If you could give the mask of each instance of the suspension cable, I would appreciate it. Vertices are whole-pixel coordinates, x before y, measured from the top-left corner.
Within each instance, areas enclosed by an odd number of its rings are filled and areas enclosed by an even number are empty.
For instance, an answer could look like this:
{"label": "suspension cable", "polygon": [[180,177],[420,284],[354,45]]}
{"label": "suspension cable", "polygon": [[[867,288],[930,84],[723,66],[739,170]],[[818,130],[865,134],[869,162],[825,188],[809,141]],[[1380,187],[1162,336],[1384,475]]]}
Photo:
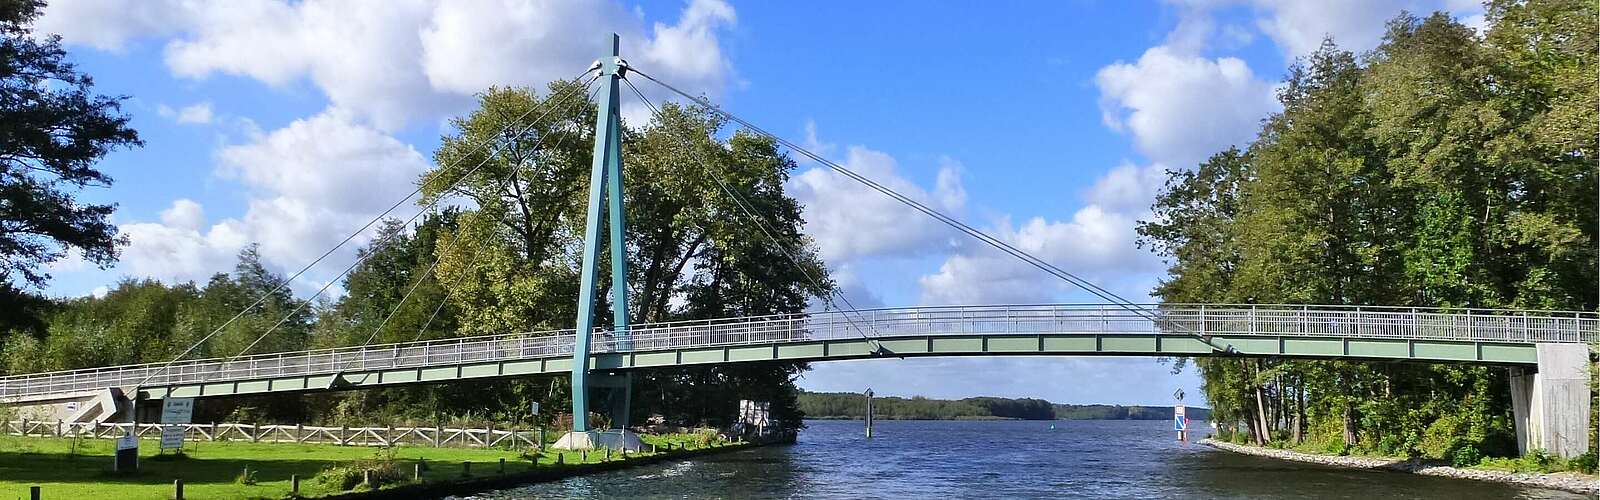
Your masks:
{"label": "suspension cable", "polygon": [[1152,322],[1165,324],[1202,341],[1216,351],[1234,352],[1232,345],[1218,345],[1210,336],[1193,332],[1171,320],[1149,312],[1144,308],[1101,287],[1030,254],[1010,244],[887,187],[757,126],[750,122],[719,107],[702,97],[690,94],[634,68],[629,68],[630,72],[638,74],[671,92],[697,103],[725,118],[734,121],[755,132],[768,137],[841,174],[962,232],[988,245],[1118,306]]}
{"label": "suspension cable", "polygon": [[[688,137],[680,134],[667,124],[659,108],[651,101],[630,81],[623,77],[622,81],[650,108],[660,124],[668,133],[677,137],[683,142],[684,149],[690,152],[723,192],[729,196],[747,219],[754,223],[769,243],[793,263],[803,276],[821,291],[820,297],[828,307],[837,308],[855,331],[865,339],[869,338],[856,322],[861,315],[848,298],[834,288],[823,286],[821,282],[809,272],[803,264],[774,234],[775,230],[769,230],[767,224],[754,213],[753,205],[735,191],[722,179],[713,163],[706,161]],[[832,298],[835,293],[847,304],[848,310],[837,307]],[[855,320],[849,317],[852,312],[858,316]],[[873,328],[875,336],[877,330]]]}
{"label": "suspension cable", "polygon": [[[372,254],[370,253],[359,257],[336,276],[325,284],[312,296],[301,300],[297,306],[238,353],[228,358],[225,362],[239,358],[298,313]],[[559,104],[546,106],[544,112],[516,133],[504,139],[513,140],[521,137],[552,112],[556,106],[563,103],[573,95],[577,86],[567,90]],[[459,184],[486,165],[493,154],[489,154],[455,180],[444,188],[448,190]],[[436,197],[404,223],[408,225],[435,207],[444,197]],[[396,233],[390,233],[382,237],[372,245],[374,249],[380,248],[392,240]],[[480,142],[468,149],[483,149],[488,150],[490,145],[501,142],[497,139]],[[525,118],[539,108],[533,107],[511,121],[512,124]],[[423,186],[419,184],[417,188],[405,197],[402,201],[408,200],[421,192]],[[585,90],[599,77],[595,77],[582,84]],[[441,168],[442,172],[456,163],[452,162],[451,165]]]}

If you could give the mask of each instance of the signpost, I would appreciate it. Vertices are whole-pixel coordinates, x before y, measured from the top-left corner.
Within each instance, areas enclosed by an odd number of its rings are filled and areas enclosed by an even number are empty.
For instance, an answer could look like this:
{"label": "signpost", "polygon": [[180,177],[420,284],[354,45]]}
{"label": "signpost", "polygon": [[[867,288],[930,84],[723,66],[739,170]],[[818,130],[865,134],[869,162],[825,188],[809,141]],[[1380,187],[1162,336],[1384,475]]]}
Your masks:
{"label": "signpost", "polygon": [[1187,442],[1187,426],[1188,422],[1185,413],[1185,407],[1181,404],[1174,406],[1174,428],[1178,433],[1180,441]]}
{"label": "signpost", "polygon": [[1178,400],[1174,407],[1174,430],[1178,432],[1178,438],[1180,442],[1187,442],[1187,425],[1188,423],[1185,411],[1185,407],[1181,402],[1184,396],[1184,391],[1180,388],[1174,393],[1174,397]]}
{"label": "signpost", "polygon": [[138,445],[139,443],[134,430],[131,430],[122,437],[117,439],[116,444],[116,449],[114,457],[114,471],[119,472],[133,472],[137,471],[138,465]]}
{"label": "signpost", "polygon": [[189,424],[192,420],[194,402],[193,398],[168,398],[163,400],[163,406],[160,423],[163,424],[160,443],[160,450],[172,449],[181,452],[185,433],[183,424]]}

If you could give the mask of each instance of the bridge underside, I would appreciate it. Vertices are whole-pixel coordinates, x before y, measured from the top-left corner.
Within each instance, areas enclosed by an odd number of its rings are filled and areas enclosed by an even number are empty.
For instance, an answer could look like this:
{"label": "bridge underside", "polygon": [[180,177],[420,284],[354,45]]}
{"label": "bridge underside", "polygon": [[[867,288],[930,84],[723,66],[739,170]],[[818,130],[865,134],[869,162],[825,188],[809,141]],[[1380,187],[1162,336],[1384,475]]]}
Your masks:
{"label": "bridge underside", "polygon": [[[622,353],[603,353],[591,355],[591,367],[596,370],[610,370],[769,361],[827,361],[934,356],[992,356],[1015,355],[1040,356],[1213,356],[1213,349],[1194,337],[1180,335],[1070,334],[973,334],[908,336],[876,340],[821,340],[762,345],[729,345]],[[570,355],[554,353],[542,356],[487,360],[477,359],[454,364],[350,372],[234,381],[223,381],[144,388],[139,394],[146,399],[173,397],[218,397],[271,393],[361,389],[373,387],[568,373],[573,364]],[[1278,356],[1296,358],[1480,363],[1513,366],[1534,366],[1539,358],[1534,344],[1460,341],[1288,336],[1277,337],[1258,335],[1243,337],[1213,336],[1216,343],[1233,346],[1241,355],[1253,357]]]}

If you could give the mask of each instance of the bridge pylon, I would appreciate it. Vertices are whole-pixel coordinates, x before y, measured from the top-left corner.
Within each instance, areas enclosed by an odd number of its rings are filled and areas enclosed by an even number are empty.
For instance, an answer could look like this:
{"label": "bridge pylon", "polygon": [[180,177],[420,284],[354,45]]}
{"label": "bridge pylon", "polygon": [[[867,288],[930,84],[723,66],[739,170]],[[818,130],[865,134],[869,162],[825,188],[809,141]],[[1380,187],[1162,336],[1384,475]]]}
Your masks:
{"label": "bridge pylon", "polygon": [[[620,84],[629,66],[620,56],[620,37],[612,33],[609,38],[610,52],[596,61],[592,70],[597,71],[600,87],[586,220],[571,376],[573,430],[556,443],[556,448],[585,449],[597,447],[639,449],[643,446],[637,438],[624,432],[628,422],[632,380],[630,374],[612,374],[590,373],[590,354],[596,306],[597,281],[603,222],[608,226],[607,243],[610,250],[612,306],[614,310],[613,337],[609,340],[618,351],[628,349],[627,256],[625,252],[625,224],[623,192],[620,103]],[[612,425],[622,430],[617,432],[591,430],[588,421],[591,391],[608,392]]]}

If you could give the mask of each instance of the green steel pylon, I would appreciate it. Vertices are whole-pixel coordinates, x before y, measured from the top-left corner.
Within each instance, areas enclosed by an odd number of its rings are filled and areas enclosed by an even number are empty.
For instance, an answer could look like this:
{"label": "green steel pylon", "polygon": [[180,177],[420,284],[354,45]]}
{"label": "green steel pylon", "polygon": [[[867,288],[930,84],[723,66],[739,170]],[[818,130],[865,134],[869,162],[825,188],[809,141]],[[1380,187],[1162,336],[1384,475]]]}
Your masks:
{"label": "green steel pylon", "polygon": [[[596,61],[602,91],[599,98],[582,263],[572,371],[573,432],[586,432],[589,406],[589,389],[601,386],[591,379],[589,357],[595,307],[596,277],[600,247],[600,226],[602,219],[608,219],[613,306],[618,346],[625,348],[628,327],[627,274],[627,257],[625,253],[625,222],[622,191],[621,123],[619,106],[620,84],[628,65],[620,58],[619,37],[613,33],[610,38],[611,54]],[[624,389],[622,408],[614,410],[615,421],[625,428],[628,416],[628,400],[631,396],[631,379],[624,375],[603,385]]]}

